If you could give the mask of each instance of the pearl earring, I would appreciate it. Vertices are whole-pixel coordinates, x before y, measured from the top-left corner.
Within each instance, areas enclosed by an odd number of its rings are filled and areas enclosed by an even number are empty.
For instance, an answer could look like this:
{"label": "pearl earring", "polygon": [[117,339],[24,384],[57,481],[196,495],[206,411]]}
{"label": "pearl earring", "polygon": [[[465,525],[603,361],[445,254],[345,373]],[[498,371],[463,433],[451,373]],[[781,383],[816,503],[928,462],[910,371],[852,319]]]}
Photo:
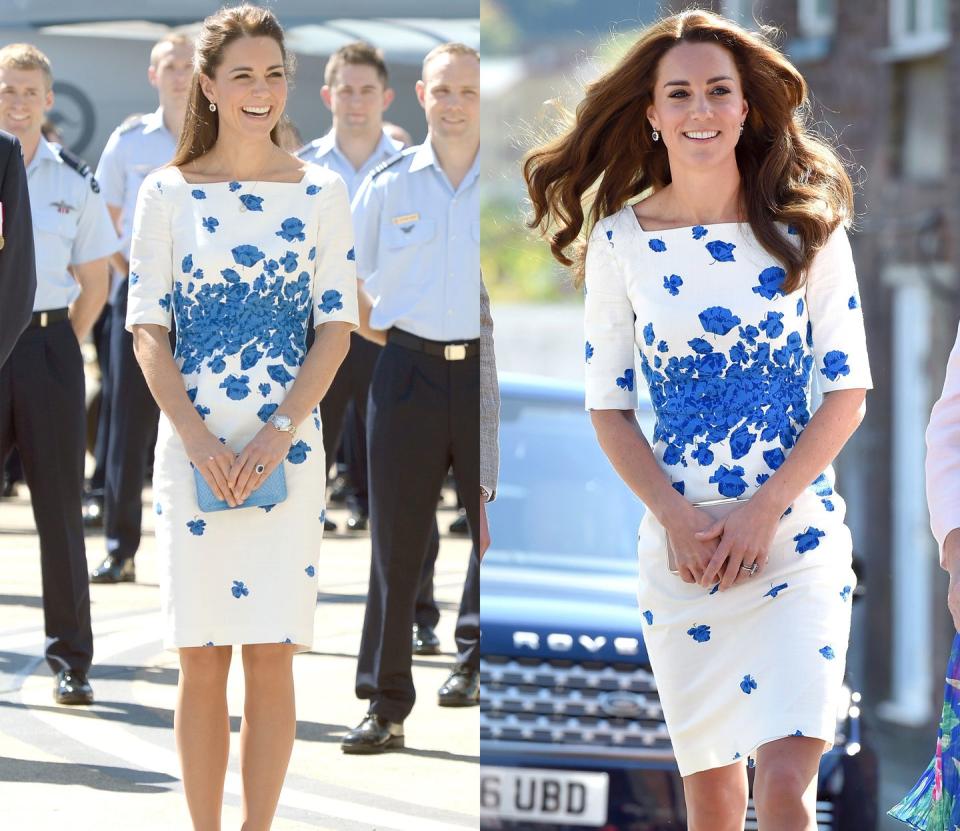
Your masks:
{"label": "pearl earring", "polygon": [[217,111],[217,106],[215,103],[211,102],[209,105],[209,109],[212,113]]}
{"label": "pearl earring", "polygon": [[655,142],[659,141],[660,135],[659,133],[655,128],[652,132],[651,136],[653,141]]}

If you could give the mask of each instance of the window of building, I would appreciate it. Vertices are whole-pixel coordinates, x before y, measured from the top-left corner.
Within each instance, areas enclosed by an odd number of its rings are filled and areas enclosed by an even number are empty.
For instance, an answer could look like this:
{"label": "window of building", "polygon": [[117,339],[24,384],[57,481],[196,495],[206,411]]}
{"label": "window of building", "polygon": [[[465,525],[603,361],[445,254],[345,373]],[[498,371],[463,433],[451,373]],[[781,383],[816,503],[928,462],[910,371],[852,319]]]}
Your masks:
{"label": "window of building", "polygon": [[949,37],[947,0],[890,0],[890,39],[894,47],[936,47],[945,45]]}
{"label": "window of building", "polygon": [[820,37],[833,35],[836,25],[836,0],[798,0],[798,24],[801,35],[808,37]]}

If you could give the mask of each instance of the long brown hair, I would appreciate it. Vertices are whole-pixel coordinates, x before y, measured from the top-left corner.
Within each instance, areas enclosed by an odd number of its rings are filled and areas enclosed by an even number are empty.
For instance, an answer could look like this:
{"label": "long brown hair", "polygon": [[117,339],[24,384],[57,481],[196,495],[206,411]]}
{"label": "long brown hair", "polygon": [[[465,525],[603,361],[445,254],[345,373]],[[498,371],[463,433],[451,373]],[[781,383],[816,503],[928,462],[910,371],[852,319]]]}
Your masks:
{"label": "long brown hair", "polygon": [[[638,40],[614,68],[587,86],[585,98],[577,107],[574,124],[556,138],[528,153],[522,165],[534,212],[528,225],[549,236],[553,255],[562,265],[574,267],[576,284],[583,282],[584,249],[582,245],[569,257],[566,250],[578,239],[584,224],[584,197],[595,184],[596,194],[589,211],[589,226],[621,209],[632,198],[649,189],[658,190],[672,182],[667,153],[663,145],[652,141],[646,113],[651,102],[659,63],[668,50],[682,42],[719,44],[732,53],[750,109],[736,151],[746,217],[760,245],[786,266],[785,293],[800,287],[813,257],[839,223],[853,219],[853,186],[836,152],[810,125],[808,90],[801,73],[771,44],[772,29],[755,34],[710,11],[692,10],[664,18],[643,31]],[[791,224],[801,243],[796,246],[774,223],[778,221]]]}
{"label": "long brown hair", "polygon": [[[292,72],[292,60],[285,48],[283,29],[270,9],[245,4],[239,6],[224,8],[204,20],[202,28],[197,38],[194,56],[194,70],[184,124],[171,166],[181,167],[210,151],[217,141],[219,124],[218,114],[209,110],[210,101],[203,92],[199,83],[201,73],[212,79],[222,61],[225,48],[240,37],[271,37],[279,46],[287,75]],[[270,134],[272,141],[280,147],[283,115]]]}

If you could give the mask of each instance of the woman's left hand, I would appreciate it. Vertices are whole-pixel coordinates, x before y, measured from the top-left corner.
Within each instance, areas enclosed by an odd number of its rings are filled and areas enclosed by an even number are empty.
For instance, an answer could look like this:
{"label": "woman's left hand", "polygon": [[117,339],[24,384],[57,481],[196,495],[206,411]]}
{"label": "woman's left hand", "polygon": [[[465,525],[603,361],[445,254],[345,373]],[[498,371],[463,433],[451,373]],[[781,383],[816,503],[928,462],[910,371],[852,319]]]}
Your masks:
{"label": "woman's left hand", "polygon": [[[697,538],[703,541],[720,538],[716,552],[707,565],[700,582],[705,587],[713,585],[721,571],[720,590],[725,590],[760,573],[766,566],[770,549],[781,515],[764,506],[759,499],[754,498],[722,519],[718,520],[709,528],[696,534]],[[757,563],[757,571],[752,576],[740,567],[750,567]]]}
{"label": "woman's left hand", "polygon": [[[290,433],[278,430],[270,424],[266,424],[242,450],[237,456],[230,470],[228,482],[238,502],[242,504],[253,491],[257,489],[283,460],[289,451],[292,443],[292,437]],[[263,466],[262,472],[258,474],[256,469],[259,464]]]}

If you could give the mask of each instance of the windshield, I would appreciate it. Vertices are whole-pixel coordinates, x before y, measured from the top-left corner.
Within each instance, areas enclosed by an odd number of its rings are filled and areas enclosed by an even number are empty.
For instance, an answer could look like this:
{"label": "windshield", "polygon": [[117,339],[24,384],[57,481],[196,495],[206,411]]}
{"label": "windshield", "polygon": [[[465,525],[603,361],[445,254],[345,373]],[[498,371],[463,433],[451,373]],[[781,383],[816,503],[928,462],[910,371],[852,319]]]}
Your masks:
{"label": "windshield", "polygon": [[501,464],[496,500],[488,507],[494,549],[536,554],[580,556],[594,558],[635,559],[637,531],[645,507],[622,482],[599,447],[588,414],[583,410],[581,401],[545,401],[525,398],[503,391],[500,430]]}

